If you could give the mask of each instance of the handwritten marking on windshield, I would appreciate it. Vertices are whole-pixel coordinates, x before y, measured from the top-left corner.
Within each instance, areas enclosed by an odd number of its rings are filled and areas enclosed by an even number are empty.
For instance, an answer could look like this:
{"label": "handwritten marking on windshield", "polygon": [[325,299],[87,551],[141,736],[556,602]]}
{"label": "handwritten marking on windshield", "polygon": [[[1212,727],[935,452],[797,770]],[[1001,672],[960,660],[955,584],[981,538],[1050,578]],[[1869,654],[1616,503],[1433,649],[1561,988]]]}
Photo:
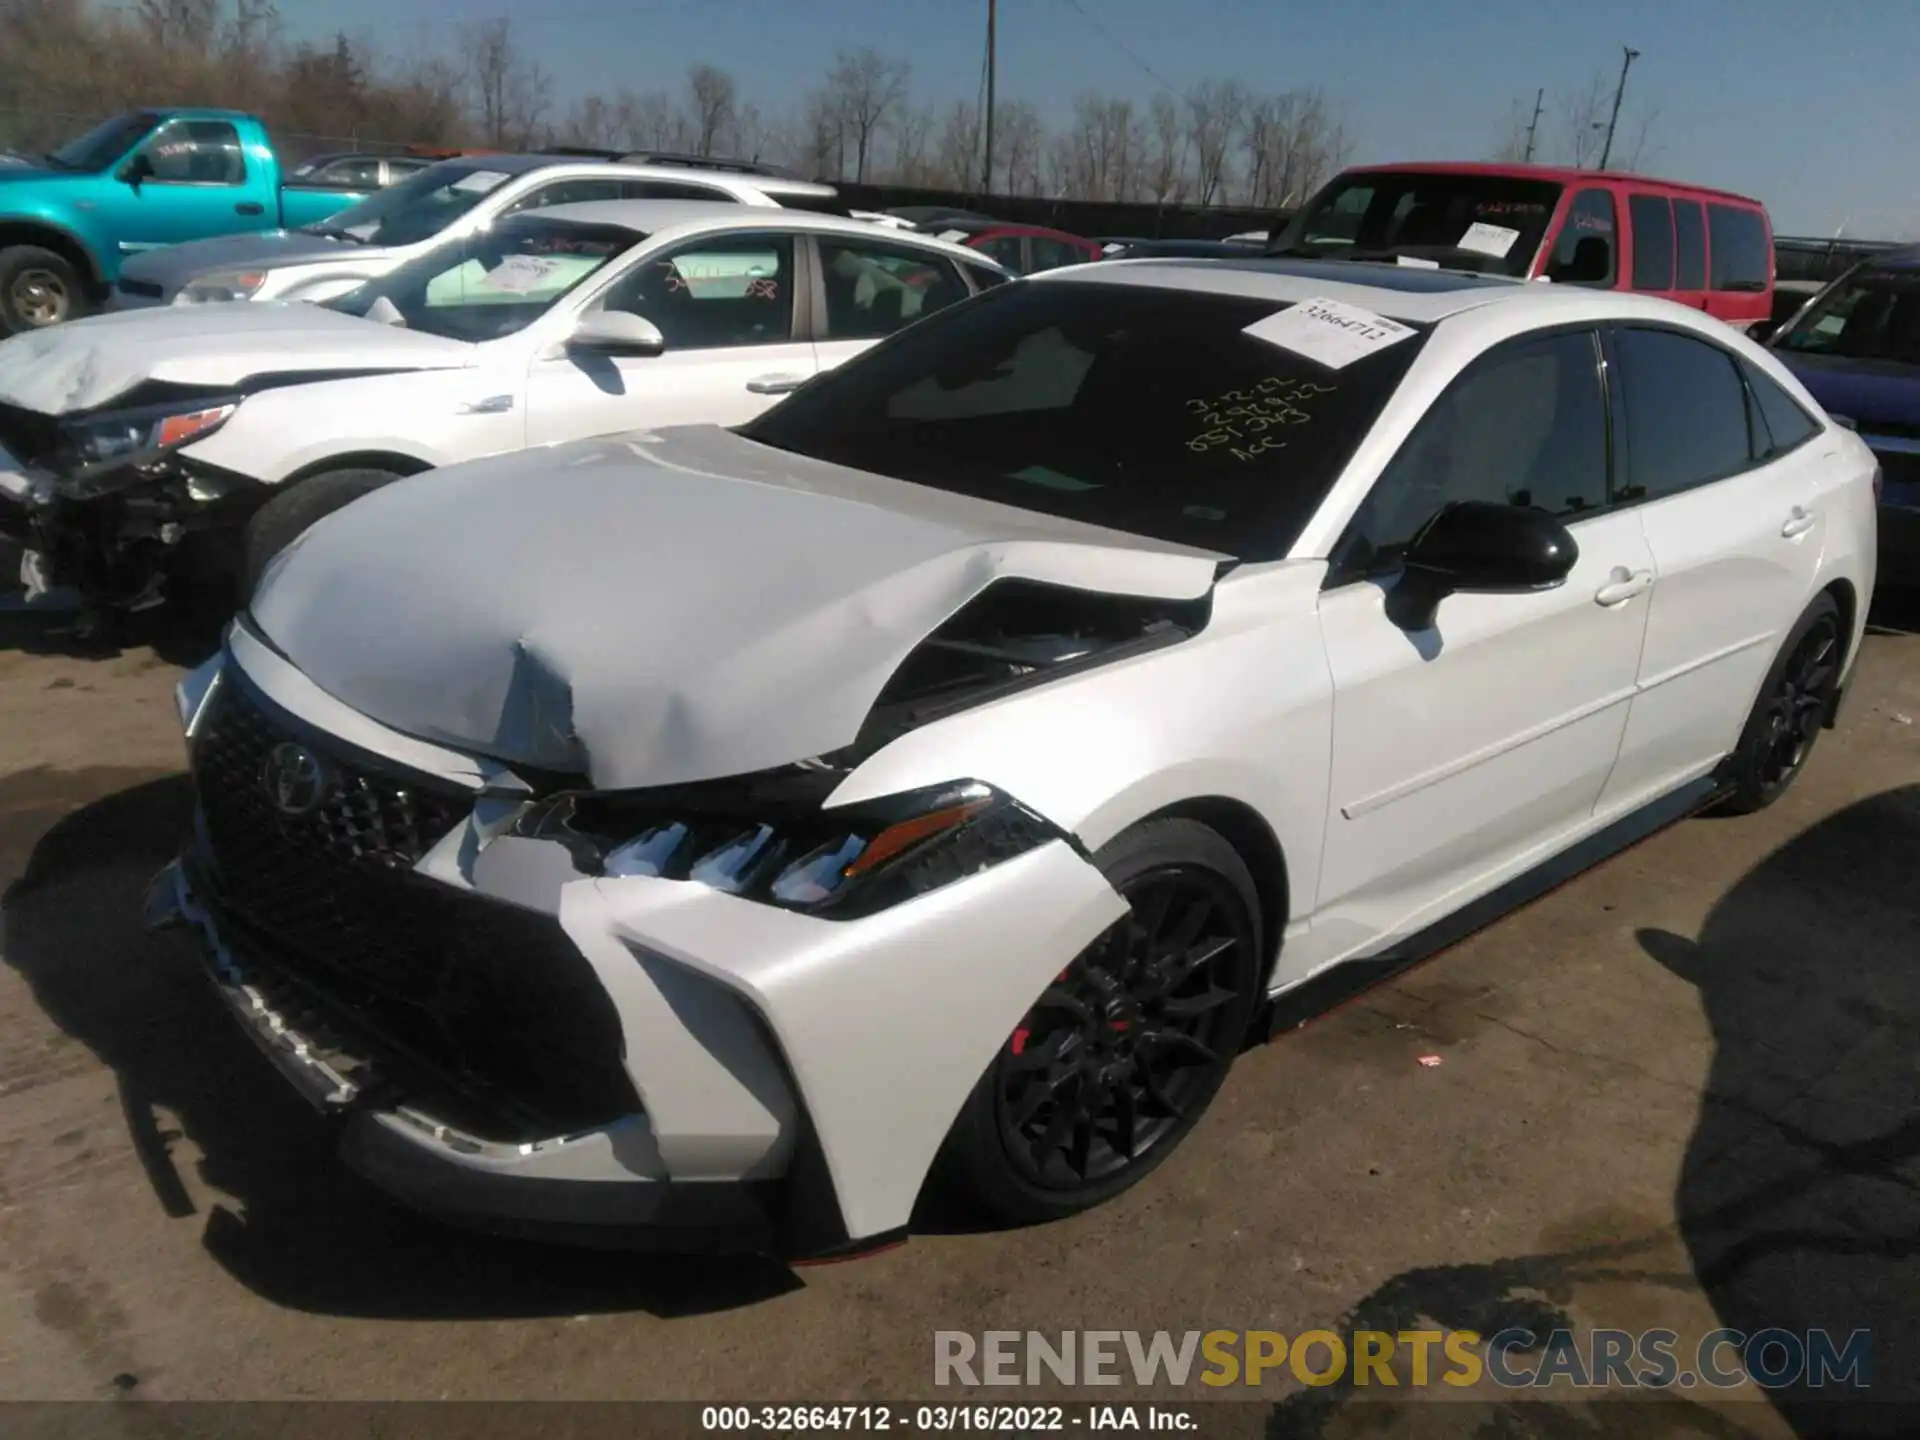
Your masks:
{"label": "handwritten marking on windshield", "polygon": [[1212,397],[1189,399],[1186,403],[1189,415],[1207,430],[1185,443],[1190,452],[1201,454],[1224,448],[1227,454],[1244,462],[1287,445],[1276,432],[1288,426],[1310,423],[1314,414],[1306,407],[1316,395],[1334,392],[1337,387],[1306,380],[1268,376],[1249,388],[1236,388]]}

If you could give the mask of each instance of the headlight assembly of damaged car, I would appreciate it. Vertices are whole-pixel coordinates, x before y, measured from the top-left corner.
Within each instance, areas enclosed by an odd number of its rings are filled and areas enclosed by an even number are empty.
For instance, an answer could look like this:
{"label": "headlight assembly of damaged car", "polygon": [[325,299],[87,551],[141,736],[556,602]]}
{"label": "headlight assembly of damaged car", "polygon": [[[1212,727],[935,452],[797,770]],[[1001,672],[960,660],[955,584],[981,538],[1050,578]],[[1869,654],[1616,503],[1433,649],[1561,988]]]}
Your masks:
{"label": "headlight assembly of damaged car", "polygon": [[87,499],[122,488],[138,478],[139,469],[178,448],[208,436],[226,422],[238,408],[238,399],[98,415],[70,423],[65,432],[79,464],[56,480],[56,492],[67,499]]}
{"label": "headlight assembly of damaged car", "polygon": [[268,277],[265,271],[230,271],[212,273],[191,279],[176,295],[172,304],[185,305],[241,301],[249,299],[261,289]]}
{"label": "headlight assembly of damaged car", "polygon": [[673,798],[646,792],[567,792],[533,803],[516,823],[514,834],[564,843],[584,871],[609,877],[639,876],[689,881],[731,895],[834,919],[866,915],[967,877],[1059,837],[1053,825],[991,786],[967,780],[838,808],[770,803],[759,813],[735,794],[708,798],[692,785]]}

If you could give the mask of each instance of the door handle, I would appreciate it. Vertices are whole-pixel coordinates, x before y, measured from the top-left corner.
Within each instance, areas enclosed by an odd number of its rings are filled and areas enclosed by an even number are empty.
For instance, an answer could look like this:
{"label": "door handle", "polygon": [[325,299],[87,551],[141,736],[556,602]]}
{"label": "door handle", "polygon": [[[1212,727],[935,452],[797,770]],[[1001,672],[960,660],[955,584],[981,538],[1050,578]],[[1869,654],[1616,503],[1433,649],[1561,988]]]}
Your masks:
{"label": "door handle", "polygon": [[1789,518],[1782,526],[1780,534],[1785,538],[1794,538],[1811,529],[1816,523],[1816,518],[1800,506],[1795,506]]}
{"label": "door handle", "polygon": [[258,202],[247,201],[236,203],[234,208],[237,214],[252,216],[264,214],[264,206]]}
{"label": "door handle", "polygon": [[750,393],[769,395],[776,395],[789,393],[801,387],[805,382],[806,377],[787,374],[774,374],[753,378],[746,383],[746,388]]}
{"label": "door handle", "polygon": [[1624,566],[1615,566],[1610,575],[1608,581],[1597,589],[1594,596],[1596,603],[1609,608],[1616,607],[1643,593],[1653,585],[1652,571],[1629,572]]}

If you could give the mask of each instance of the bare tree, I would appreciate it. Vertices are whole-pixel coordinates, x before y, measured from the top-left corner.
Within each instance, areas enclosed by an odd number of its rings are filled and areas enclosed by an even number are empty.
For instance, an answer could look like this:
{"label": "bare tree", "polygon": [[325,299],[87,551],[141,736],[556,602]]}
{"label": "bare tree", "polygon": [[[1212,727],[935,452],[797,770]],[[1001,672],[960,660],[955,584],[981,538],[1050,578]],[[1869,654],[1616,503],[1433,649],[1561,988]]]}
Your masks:
{"label": "bare tree", "polygon": [[1617,135],[1614,152],[1619,167],[1628,171],[1643,172],[1658,164],[1665,149],[1664,141],[1657,135],[1661,112],[1658,104],[1637,110],[1630,130]]}
{"label": "bare tree", "polygon": [[981,117],[979,109],[970,102],[956,101],[941,116],[932,140],[928,170],[930,182],[941,187],[972,191],[980,181]]}
{"label": "bare tree", "polygon": [[1247,96],[1244,87],[1236,80],[1208,80],[1192,88],[1185,97],[1190,139],[1195,161],[1197,198],[1201,205],[1214,204],[1222,195],[1229,178],[1229,155],[1246,116]]}
{"label": "bare tree", "polygon": [[1042,166],[1046,143],[1045,130],[1037,110],[1029,101],[1012,101],[997,105],[995,119],[995,152],[996,170],[1000,178],[999,192],[1024,197],[1038,195],[1042,187]]}
{"label": "bare tree", "polygon": [[1179,106],[1172,96],[1158,92],[1149,104],[1147,117],[1149,153],[1146,161],[1145,182],[1153,200],[1160,204],[1178,204],[1185,196],[1188,184],[1187,166],[1189,146]]}
{"label": "bare tree", "polygon": [[733,141],[738,118],[737,84],[731,74],[710,64],[700,62],[689,70],[686,83],[689,115],[688,130],[693,139],[694,154],[711,157],[723,141]]}
{"label": "bare tree", "polygon": [[1568,101],[1562,112],[1561,156],[1565,162],[1576,168],[1586,168],[1589,163],[1596,162],[1603,148],[1611,98],[1609,83],[1605,75],[1597,71]]}
{"label": "bare tree", "polygon": [[855,182],[865,182],[876,138],[905,101],[910,70],[906,61],[889,59],[870,46],[854,51],[840,51],[828,80],[828,94],[837,106],[843,122],[843,144],[852,143]]}
{"label": "bare tree", "polygon": [[660,90],[635,91],[622,90],[613,103],[613,118],[618,139],[615,144],[637,150],[679,151],[687,148],[686,120],[671,96]]}
{"label": "bare tree", "polygon": [[210,51],[220,27],[220,0],[137,0],[131,11],[135,20],[146,32],[155,45],[163,48],[174,47]]}
{"label": "bare tree", "polygon": [[532,145],[551,103],[551,82],[539,64],[522,60],[516,55],[509,20],[502,17],[482,23],[468,32],[463,46],[469,81],[475,99],[483,138],[488,145],[505,148],[524,148]]}
{"label": "bare tree", "polygon": [[1493,163],[1516,164],[1526,160],[1528,148],[1528,128],[1532,120],[1532,106],[1526,102],[1517,98],[1510,104],[1508,114],[1498,127],[1487,157]]}
{"label": "bare tree", "polygon": [[931,183],[929,147],[935,123],[932,113],[926,109],[904,106],[900,111],[893,127],[893,144],[890,177],[898,183],[917,185]]}

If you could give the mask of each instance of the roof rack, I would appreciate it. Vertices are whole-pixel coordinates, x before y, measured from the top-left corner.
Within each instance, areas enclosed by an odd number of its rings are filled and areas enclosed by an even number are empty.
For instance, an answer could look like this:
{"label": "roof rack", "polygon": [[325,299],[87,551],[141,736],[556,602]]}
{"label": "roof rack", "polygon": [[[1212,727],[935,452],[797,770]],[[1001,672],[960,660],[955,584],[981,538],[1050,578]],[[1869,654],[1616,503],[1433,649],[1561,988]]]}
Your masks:
{"label": "roof rack", "polygon": [[591,147],[564,145],[541,146],[534,154],[574,158],[584,158],[617,161],[628,157],[622,152],[617,150]]}
{"label": "roof rack", "polygon": [[759,161],[662,151],[641,151],[621,154],[614,158],[630,163],[696,168],[785,179],[801,179],[797,173],[783,166]]}

